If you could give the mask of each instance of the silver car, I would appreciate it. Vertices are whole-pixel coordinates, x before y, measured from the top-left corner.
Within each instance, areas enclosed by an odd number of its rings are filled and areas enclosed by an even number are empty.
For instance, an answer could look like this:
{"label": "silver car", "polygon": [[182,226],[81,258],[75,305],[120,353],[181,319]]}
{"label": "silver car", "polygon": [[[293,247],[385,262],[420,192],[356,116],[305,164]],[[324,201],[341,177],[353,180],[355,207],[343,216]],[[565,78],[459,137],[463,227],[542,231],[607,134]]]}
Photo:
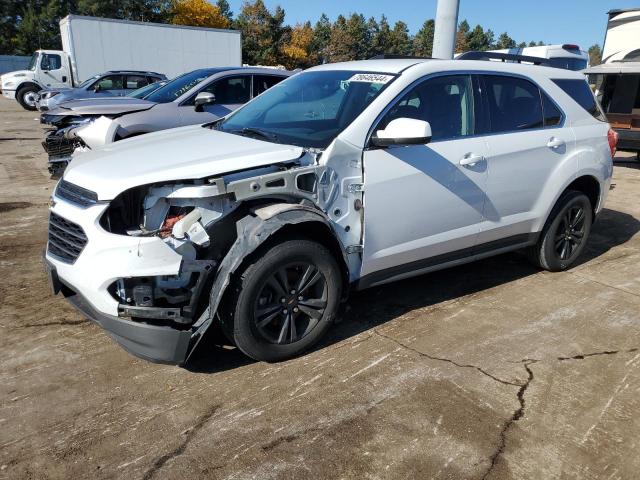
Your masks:
{"label": "silver car", "polygon": [[157,73],[145,71],[120,70],[110,71],[96,75],[88,79],[75,88],[47,89],[39,91],[35,100],[35,106],[39,111],[44,112],[54,109],[60,104],[73,100],[89,98],[110,98],[124,96],[136,90],[155,82],[166,80],[166,75]]}
{"label": "silver car", "polygon": [[225,116],[248,101],[294,73],[281,69],[249,67],[234,68],[216,68],[196,70],[177,77],[143,99],[120,99],[116,101],[97,100],[93,101],[85,100],[64,103],[58,108],[41,115],[41,122],[55,126],[57,130],[50,132],[43,145],[49,156],[49,170],[54,175],[64,170],[74,151],[82,151],[127,138],[155,131],[189,125],[209,122]]}

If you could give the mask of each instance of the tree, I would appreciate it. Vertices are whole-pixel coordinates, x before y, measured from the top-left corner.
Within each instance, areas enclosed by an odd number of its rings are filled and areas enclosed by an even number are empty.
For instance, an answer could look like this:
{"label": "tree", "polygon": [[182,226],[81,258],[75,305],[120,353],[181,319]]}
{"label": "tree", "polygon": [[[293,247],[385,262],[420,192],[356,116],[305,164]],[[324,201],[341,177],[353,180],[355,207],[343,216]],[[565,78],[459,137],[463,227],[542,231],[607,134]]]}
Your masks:
{"label": "tree", "polygon": [[328,57],[327,50],[330,41],[332,25],[326,14],[323,13],[315,25],[313,35],[309,49],[312,54],[315,55],[320,63],[326,63]]}
{"label": "tree", "polygon": [[591,66],[599,65],[602,61],[602,52],[600,47],[599,44],[595,44],[588,48],[589,62]]}
{"label": "tree", "polygon": [[178,25],[184,25],[215,28],[230,28],[230,22],[226,17],[222,15],[219,7],[213,5],[205,0],[174,0],[171,12],[171,23]]}
{"label": "tree", "polygon": [[303,24],[298,24],[292,29],[289,42],[283,48],[283,53],[285,57],[285,66],[290,69],[301,68],[307,68],[317,63],[317,56],[311,50],[311,44],[313,39],[314,31],[309,21]]}
{"label": "tree", "polygon": [[409,55],[412,49],[411,38],[410,38],[407,24],[401,21],[395,22],[395,24],[390,36],[390,48],[386,53],[400,55]]}
{"label": "tree", "polygon": [[530,41],[532,42],[529,42],[528,46],[530,47],[534,47],[537,46],[536,42],[534,41]]}
{"label": "tree", "polygon": [[229,23],[229,25],[232,25],[233,21],[233,13],[230,8],[230,6],[227,0],[217,0],[216,5],[220,12],[220,15],[227,19]]}
{"label": "tree", "polygon": [[476,25],[472,31],[468,33],[466,37],[467,39],[468,49],[472,51],[485,51],[489,49],[491,42],[487,35],[490,30],[486,33],[481,25]]}
{"label": "tree", "polygon": [[328,60],[334,62],[354,60],[366,58],[370,41],[366,21],[362,15],[353,13],[347,20],[343,15],[339,15],[332,27],[330,38],[327,50],[328,56]]}
{"label": "tree", "polygon": [[380,55],[387,53],[391,53],[392,32],[386,16],[382,15],[379,22],[376,22],[376,26],[375,30],[371,32],[371,43],[372,47],[371,56]]}
{"label": "tree", "polygon": [[15,32],[11,40],[12,54],[30,55],[35,50],[40,48],[61,49],[61,42],[59,26],[59,20],[75,9],[75,2],[54,0],[32,1],[23,3],[21,8],[17,9],[16,27]]}
{"label": "tree", "polygon": [[495,46],[496,49],[509,49],[517,47],[516,46],[516,42],[506,33],[508,32],[503,32],[499,37],[497,42]]}
{"label": "tree", "polygon": [[413,44],[414,46],[414,53],[418,56],[432,57],[433,42],[435,27],[435,23],[433,19],[426,20],[422,27],[415,36]]}
{"label": "tree", "polygon": [[269,11],[262,0],[245,1],[234,25],[242,32],[242,48],[243,62],[254,65],[276,65],[280,64],[284,56],[282,52],[283,44],[289,31],[283,26],[285,14],[284,10],[278,6],[273,14]]}
{"label": "tree", "polygon": [[458,29],[456,35],[456,46],[455,48],[456,52],[464,52],[469,50],[468,38],[470,27],[466,19],[459,24]]}
{"label": "tree", "polygon": [[171,0],[78,0],[78,13],[86,15],[108,18],[165,23],[169,19],[172,8]]}

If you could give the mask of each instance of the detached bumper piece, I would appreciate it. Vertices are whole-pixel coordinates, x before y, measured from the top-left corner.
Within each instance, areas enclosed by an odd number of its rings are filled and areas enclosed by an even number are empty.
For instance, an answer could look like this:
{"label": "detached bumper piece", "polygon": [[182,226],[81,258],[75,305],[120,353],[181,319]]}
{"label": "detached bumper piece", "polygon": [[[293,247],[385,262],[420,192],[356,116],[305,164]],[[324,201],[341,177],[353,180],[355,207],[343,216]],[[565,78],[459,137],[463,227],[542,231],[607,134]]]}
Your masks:
{"label": "detached bumper piece", "polygon": [[48,170],[52,175],[61,174],[70,160],[75,149],[84,145],[81,139],[77,138],[68,138],[66,134],[69,128],[64,128],[49,132],[42,144],[42,146],[49,156],[48,163],[49,161]]}

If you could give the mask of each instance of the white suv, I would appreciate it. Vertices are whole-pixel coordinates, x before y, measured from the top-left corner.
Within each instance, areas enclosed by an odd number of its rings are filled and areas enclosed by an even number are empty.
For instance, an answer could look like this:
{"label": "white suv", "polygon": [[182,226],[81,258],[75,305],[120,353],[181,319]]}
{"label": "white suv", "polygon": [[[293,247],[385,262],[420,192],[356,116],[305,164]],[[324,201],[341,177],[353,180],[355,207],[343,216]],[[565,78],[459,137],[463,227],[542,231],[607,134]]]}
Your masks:
{"label": "white suv", "polygon": [[151,361],[184,364],[213,322],[219,322],[231,341],[249,357],[270,362],[290,357],[310,348],[330,327],[349,288],[360,289],[525,247],[535,264],[554,272],[570,267],[583,250],[595,215],[602,209],[610,184],[615,139],[581,73],[537,66],[466,60],[381,59],[319,66],[290,77],[226,117],[213,123],[153,133],[88,151],[70,165],[53,194],[46,259],[54,289],[100,325],[127,350]]}

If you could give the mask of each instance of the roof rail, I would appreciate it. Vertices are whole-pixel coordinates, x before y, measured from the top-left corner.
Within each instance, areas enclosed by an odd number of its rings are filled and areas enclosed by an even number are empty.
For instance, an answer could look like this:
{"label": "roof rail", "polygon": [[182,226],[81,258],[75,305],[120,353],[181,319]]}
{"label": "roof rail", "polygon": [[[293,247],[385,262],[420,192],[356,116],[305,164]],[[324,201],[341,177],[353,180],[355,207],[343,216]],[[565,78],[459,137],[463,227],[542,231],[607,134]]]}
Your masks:
{"label": "roof rail", "polygon": [[457,60],[493,60],[491,59],[499,60],[506,63],[507,61],[519,63],[526,62],[531,63],[535,65],[552,66],[552,62],[546,58],[522,55],[483,51],[471,51],[460,54],[457,58]]}
{"label": "roof rail", "polygon": [[395,59],[432,59],[432,57],[414,56],[409,55],[391,54],[380,54],[369,58],[369,60]]}

